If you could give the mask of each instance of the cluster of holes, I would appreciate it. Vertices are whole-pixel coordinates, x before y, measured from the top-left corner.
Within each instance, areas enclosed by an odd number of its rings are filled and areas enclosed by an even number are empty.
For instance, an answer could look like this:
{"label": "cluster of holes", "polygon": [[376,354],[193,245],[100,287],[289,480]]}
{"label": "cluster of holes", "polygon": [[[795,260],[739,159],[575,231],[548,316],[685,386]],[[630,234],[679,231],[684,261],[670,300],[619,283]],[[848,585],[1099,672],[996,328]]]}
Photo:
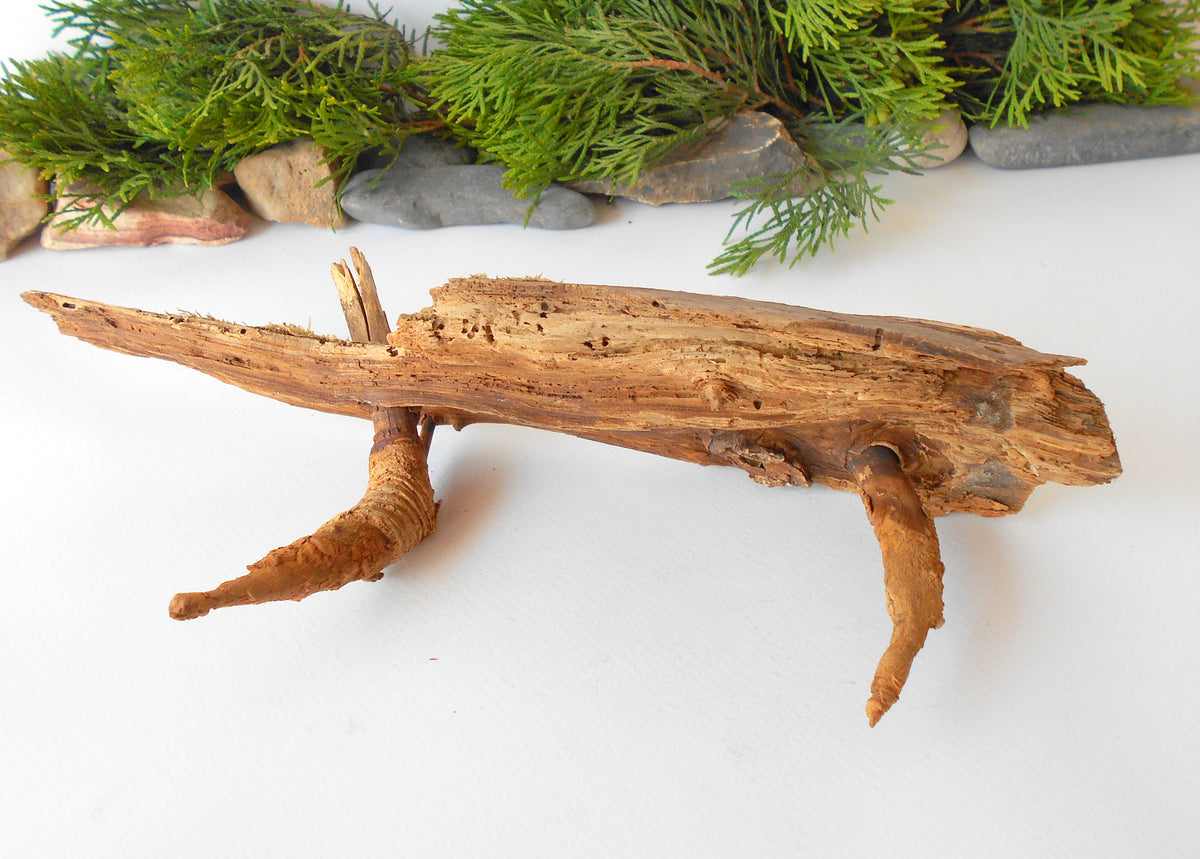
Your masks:
{"label": "cluster of holes", "polygon": [[[482,326],[478,323],[473,323],[468,319],[464,318],[462,321],[461,333],[466,335],[468,339],[474,339],[474,337],[482,332],[484,339],[489,343],[493,343],[495,339],[492,327],[489,323],[484,323]],[[434,329],[439,331],[442,325]]]}

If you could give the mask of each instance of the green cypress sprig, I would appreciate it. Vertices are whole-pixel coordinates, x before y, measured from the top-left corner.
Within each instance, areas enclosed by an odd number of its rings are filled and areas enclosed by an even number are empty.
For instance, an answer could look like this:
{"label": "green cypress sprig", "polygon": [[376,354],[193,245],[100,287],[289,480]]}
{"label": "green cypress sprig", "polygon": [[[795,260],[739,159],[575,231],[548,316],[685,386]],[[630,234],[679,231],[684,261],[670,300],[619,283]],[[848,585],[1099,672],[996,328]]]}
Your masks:
{"label": "green cypress sprig", "polygon": [[877,178],[889,172],[914,172],[918,157],[930,151],[907,125],[901,126],[888,122],[867,126],[856,116],[835,121],[825,117],[811,117],[791,124],[789,130],[806,154],[805,164],[792,173],[763,177],[742,184],[736,195],[747,203],[738,209],[725,239],[725,248],[709,265],[710,273],[743,276],[764,257],[773,257],[790,267],[858,227],[866,229],[892,201],[884,197]]}
{"label": "green cypress sprig", "polygon": [[[549,182],[600,179],[629,184],[668,152],[717,128],[742,109],[767,110],[812,138],[831,136],[816,127],[852,118],[915,131],[918,121],[937,114],[954,82],[942,68],[941,41],[934,29],[946,0],[864,0],[840,18],[821,5],[793,0],[465,0],[460,7],[441,16],[435,33],[445,45],[422,63],[419,79],[455,134],[486,157],[506,165],[508,185],[522,195],[534,195]],[[818,150],[799,174],[745,189],[750,205],[735,218],[734,231],[757,222],[752,235],[733,244],[714,264],[715,271],[742,272],[769,247],[776,255],[806,254],[873,215],[886,203],[867,174],[894,168],[895,147],[884,158],[860,141],[861,152]],[[800,199],[788,192],[800,180],[814,190]]]}
{"label": "green cypress sprig", "polygon": [[816,49],[837,51],[846,35],[860,28],[863,20],[869,20],[880,13],[880,0],[784,0],[775,0],[766,5],[768,18],[773,28],[786,38],[789,51],[800,51],[803,59],[808,59],[808,51]]}
{"label": "green cypress sprig", "polygon": [[[909,169],[922,122],[952,102],[971,120],[1023,126],[1034,111],[1086,100],[1172,104],[1188,97],[1177,81],[1200,65],[1194,29],[1200,21],[1200,0],[656,0],[466,0],[440,17],[436,33],[446,47],[422,58],[374,5],[368,18],[301,0],[52,0],[48,8],[60,28],[78,28],[73,55],[13,65],[0,85],[0,146],[66,183],[88,182],[105,205],[118,210],[138,195],[203,190],[245,155],[300,136],[325,146],[340,182],[364,148],[389,148],[410,132],[440,126],[507,168],[506,181],[517,193],[534,197],[551,181],[601,179],[630,183],[669,152],[718,128],[742,109],[766,110],[784,121],[805,149],[807,162],[792,176],[768,177],[741,190],[745,200],[713,270],[742,273],[765,254],[792,263],[876,216],[885,204],[876,177],[893,169]],[[98,203],[82,215],[105,220]]]}
{"label": "green cypress sprig", "polygon": [[[183,168],[181,155],[163,143],[146,140],[126,122],[126,115],[107,81],[108,63],[103,55],[84,53],[74,56],[56,56],[29,62],[15,62],[3,68],[4,76],[0,83],[0,144],[17,161],[38,167],[47,177],[57,177],[66,210],[79,212],[78,220],[90,218],[107,225],[139,194],[153,194],[174,185]],[[82,201],[96,196],[102,198],[106,206]],[[75,193],[71,188],[87,186],[87,193]]]}
{"label": "green cypress sprig", "polygon": [[[55,0],[46,7],[60,30],[78,28],[73,55],[17,65],[0,92],[0,142],[24,162],[64,179],[89,183],[100,202],[79,212],[80,219],[107,220],[100,203],[119,211],[141,192],[160,196],[209,189],[243,157],[295,138],[309,138],[324,148],[337,183],[346,179],[358,154],[369,148],[394,148],[407,132],[423,127],[424,116],[405,111],[404,95],[411,87],[411,43],[373,5],[371,18],[352,14],[341,3],[331,8],[299,0],[165,0]],[[58,129],[22,145],[22,134],[39,125]]]}
{"label": "green cypress sprig", "polygon": [[968,118],[994,125],[1025,126],[1033,113],[1086,101],[1151,104],[1183,103],[1189,98],[1178,79],[1196,73],[1200,59],[1195,29],[1200,23],[1200,0],[1066,0],[961,0],[937,27],[948,45],[947,54],[963,86],[952,95]]}
{"label": "green cypress sprig", "polygon": [[840,36],[835,48],[811,48],[807,54],[807,62],[824,101],[832,108],[831,113],[861,112],[868,123],[886,121],[896,115],[901,119],[927,119],[936,116],[957,84],[943,63],[944,43],[934,27],[946,10],[946,0],[898,0],[889,4],[879,3],[872,13]]}
{"label": "green cypress sprig", "polygon": [[783,76],[757,72],[780,64],[770,31],[741,16],[741,3],[717,0],[711,5],[722,14],[709,18],[700,13],[705,3],[597,3],[556,0],[465,0],[461,8],[440,16],[434,33],[445,45],[421,63],[420,80],[451,129],[486,157],[508,166],[507,181],[519,194],[531,194],[552,181],[602,179],[630,182],[669,151],[708,132],[740,110],[773,104],[785,107]]}

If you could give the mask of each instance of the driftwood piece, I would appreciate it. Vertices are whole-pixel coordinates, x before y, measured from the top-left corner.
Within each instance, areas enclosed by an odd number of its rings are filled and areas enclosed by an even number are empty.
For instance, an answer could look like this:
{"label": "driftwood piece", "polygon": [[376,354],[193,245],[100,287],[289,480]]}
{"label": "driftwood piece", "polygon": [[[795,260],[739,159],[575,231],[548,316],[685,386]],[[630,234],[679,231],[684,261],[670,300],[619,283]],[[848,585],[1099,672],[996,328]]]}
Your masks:
{"label": "driftwood piece", "polygon": [[842,315],[777,304],[656,290],[479,277],[456,279],[432,291],[432,306],[401,318],[383,343],[379,335],[385,324],[365,261],[354,251],[358,287],[344,264],[334,270],[354,340],[239,325],[195,316],[155,314],[43,293],[25,293],[26,302],[52,315],[62,332],[115,351],[176,361],[253,392],[303,407],[374,419],[379,443],[402,438],[389,478],[377,480],[374,457],[366,504],[391,509],[404,534],[371,549],[383,527],[337,517],[323,528],[338,538],[323,543],[317,534],[277,551],[287,559],[259,578],[271,587],[246,586],[259,570],[206,594],[179,595],[171,610],[177,617],[197,616],[212,607],[302,596],[361,578],[373,578],[433,529],[435,509],[424,457],[433,425],[500,422],[553,430],[701,464],[736,466],[767,485],[823,484],[861,494],[881,547],[893,636],[876,673],[867,712],[872,726],[895,701],[929,630],[942,624],[942,565],[932,516],[959,511],[991,516],[1017,512],[1035,486],[1048,481],[1079,485],[1105,483],[1121,473],[1115,443],[1101,402],[1064,368],[1082,360],[1040,353],[991,331],[910,319]]}
{"label": "driftwood piece", "polygon": [[[207,592],[178,594],[170,601],[169,614],[179,620],[201,617],[215,608],[287,599],[298,600],[317,592],[337,589],[352,581],[375,581],[382,577],[385,568],[395,562],[435,530],[437,509],[427,467],[427,441],[419,436],[419,415],[411,409],[378,405],[369,411],[376,432],[368,463],[368,488],[358,504],[328,521],[313,534],[276,549],[248,568],[248,573]],[[370,269],[356,248],[352,250],[358,282],[344,261],[334,265],[332,273],[352,338],[359,342],[386,343],[388,328]]]}

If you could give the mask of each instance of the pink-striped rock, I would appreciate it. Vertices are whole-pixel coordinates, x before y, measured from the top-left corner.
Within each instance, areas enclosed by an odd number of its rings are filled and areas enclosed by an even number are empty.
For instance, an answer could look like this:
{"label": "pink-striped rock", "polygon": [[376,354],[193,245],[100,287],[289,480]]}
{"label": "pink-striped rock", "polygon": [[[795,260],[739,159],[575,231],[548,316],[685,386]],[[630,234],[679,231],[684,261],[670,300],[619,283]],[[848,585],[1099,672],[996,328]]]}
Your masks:
{"label": "pink-striped rock", "polygon": [[63,250],[107,246],[130,246],[143,247],[167,243],[182,243],[216,245],[231,243],[245,235],[254,219],[222,191],[211,189],[198,196],[188,195],[156,199],[138,199],[114,219],[115,230],[98,224],[86,223],[72,230],[63,230],[60,225],[73,216],[62,211],[68,203],[60,198],[55,216],[42,232],[41,242],[44,247],[55,250]]}

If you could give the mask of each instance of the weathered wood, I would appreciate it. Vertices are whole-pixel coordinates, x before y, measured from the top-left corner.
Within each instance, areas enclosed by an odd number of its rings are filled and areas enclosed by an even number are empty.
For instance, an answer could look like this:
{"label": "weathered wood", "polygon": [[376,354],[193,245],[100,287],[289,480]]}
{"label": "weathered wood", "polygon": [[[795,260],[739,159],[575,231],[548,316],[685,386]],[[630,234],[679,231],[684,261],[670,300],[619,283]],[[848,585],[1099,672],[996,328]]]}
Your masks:
{"label": "weathered wood", "polygon": [[[194,619],[218,608],[283,600],[299,600],[321,591],[334,590],[355,581],[377,581],[387,568],[436,530],[437,509],[427,467],[428,439],[418,436],[419,414],[409,409],[380,405],[370,411],[375,437],[368,461],[368,486],[362,498],[350,509],[338,514],[312,533],[275,550],[247,568],[247,574],[224,582],[210,591],[175,594],[169,606],[169,615],[178,620]],[[356,248],[350,249],[358,281],[345,261],[333,265],[332,273],[351,336],[364,342],[387,343],[388,325],[369,266]]]}
{"label": "weathered wood", "polygon": [[935,526],[922,507],[894,452],[887,448],[876,445],[850,455],[848,463],[860,487],[864,503],[882,552],[888,613],[893,623],[893,632],[888,646],[878,665],[871,687],[871,695],[866,708],[870,724],[874,726],[898,699],[917,654],[924,645],[928,632],[943,625],[942,579],[944,570]]}
{"label": "weathered wood", "polygon": [[893,449],[930,515],[959,511],[998,516],[1019,510],[1033,488],[1046,481],[1082,485],[1106,482],[1121,473],[1116,448],[1101,402],[1064,368],[1082,360],[1037,352],[991,331],[894,317],[850,316],[762,302],[642,289],[477,277],[457,279],[433,291],[434,305],[399,319],[386,347],[176,315],[159,315],[40,293],[26,293],[26,301],[52,315],[63,332],[116,351],[176,361],[262,395],[309,408],[362,417],[380,405],[414,408],[442,423],[502,422],[559,431],[701,464],[734,465],[767,483],[803,485],[812,481],[855,492],[860,489],[846,465],[847,453],[880,443]]}
{"label": "weathered wood", "polygon": [[304,407],[374,419],[377,431],[368,490],[360,504],[209,593],[177,595],[172,615],[192,618],[215,607],[302,596],[358,579],[373,579],[433,530],[436,511],[424,457],[437,423],[502,422],[558,431],[693,462],[737,466],[770,485],[822,483],[860,493],[880,544],[893,634],[876,672],[866,713],[872,726],[895,703],[929,630],[942,625],[942,563],[932,515],[956,511],[995,516],[1018,511],[1033,488],[1046,481],[1083,485],[1105,482],[1120,474],[1119,459],[1102,403],[1064,368],[1081,360],[1038,352],[990,331],[909,319],[842,315],[760,302],[640,289],[477,277],[455,280],[433,291],[434,305],[399,320],[390,335],[365,262],[356,252],[357,285],[344,262],[333,271],[353,339],[355,343],[276,327],[257,328],[191,316],[160,315],[41,293],[25,293],[25,301],[51,314],[63,332],[112,350],[176,361],[253,392]]}

